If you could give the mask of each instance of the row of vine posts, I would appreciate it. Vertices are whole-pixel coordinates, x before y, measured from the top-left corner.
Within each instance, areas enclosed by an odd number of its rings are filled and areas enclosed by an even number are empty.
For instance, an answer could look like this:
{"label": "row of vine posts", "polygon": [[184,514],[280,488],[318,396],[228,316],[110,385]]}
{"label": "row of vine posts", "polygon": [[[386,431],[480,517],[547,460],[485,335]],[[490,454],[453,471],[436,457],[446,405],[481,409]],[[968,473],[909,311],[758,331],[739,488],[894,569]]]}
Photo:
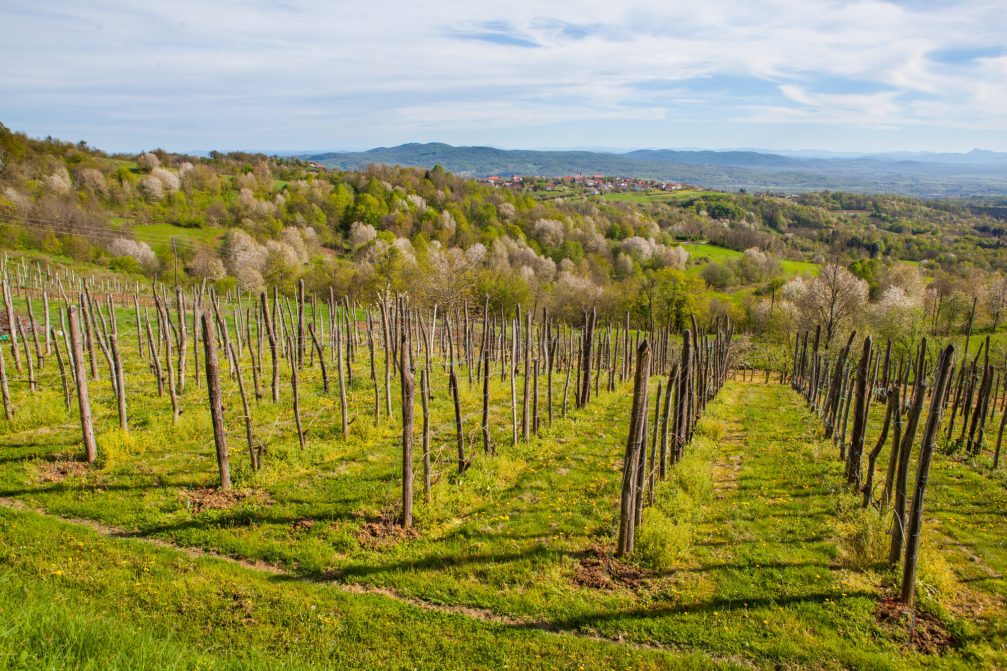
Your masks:
{"label": "row of vine posts", "polygon": [[[837,447],[848,486],[862,495],[862,506],[875,506],[881,515],[891,515],[891,535],[888,563],[894,568],[902,561],[901,599],[907,608],[913,607],[926,491],[935,448],[946,409],[952,406],[945,432],[950,448],[963,445],[970,454],[977,454],[984,443],[985,424],[992,406],[996,406],[1000,385],[989,362],[989,337],[970,364],[959,367],[955,383],[955,348],[950,343],[937,352],[935,361],[925,337],[916,345],[914,355],[904,355],[895,363],[890,340],[881,351],[868,334],[856,349],[857,335],[854,331],[834,356],[822,347],[821,328],[804,332],[796,341],[793,355],[791,383],[822,420],[826,436]],[[885,402],[884,419],[873,447],[866,443],[871,404]],[[875,472],[879,458],[890,438],[891,447],[880,495],[876,495]],[[914,485],[910,493],[909,476],[912,453],[921,427]],[[961,433],[955,443],[950,443],[961,407]],[[998,456],[1004,423],[1002,419],[996,450]],[[976,371],[979,358],[985,352],[981,372]],[[966,338],[963,360],[967,362],[968,342]]]}
{"label": "row of vine posts", "polygon": [[[680,457],[704,408],[726,379],[733,326],[724,320],[708,335],[695,326],[683,333],[679,360],[672,364],[675,353],[672,328],[658,326],[646,333],[632,328],[629,317],[601,324],[595,308],[585,310],[580,324],[561,323],[545,310],[508,315],[490,310],[489,303],[436,305],[429,309],[414,307],[407,295],[384,294],[373,305],[360,305],[346,297],[309,295],[302,280],[292,298],[275,291],[250,294],[237,290],[221,294],[205,284],[186,287],[153,283],[146,290],[117,276],[89,277],[67,269],[5,258],[1,270],[4,311],[0,318],[0,337],[6,335],[14,371],[8,371],[4,349],[0,346],[0,389],[8,422],[17,412],[10,395],[11,374],[34,394],[55,357],[62,393],[68,412],[75,397],[85,460],[91,464],[100,459],[89,385],[108,383],[114,398],[119,430],[130,432],[129,384],[151,384],[170,401],[170,421],[175,424],[193,397],[187,386],[204,387],[221,490],[232,486],[227,418],[239,398],[242,441],[252,471],[261,469],[269,447],[254,419],[255,407],[289,396],[293,430],[302,449],[310,445],[299,398],[306,376],[339,399],[339,436],[348,437],[352,423],[368,417],[376,424],[395,418],[392,389],[399,387],[402,474],[400,524],[409,528],[413,522],[413,465],[417,376],[422,425],[419,431],[424,499],[430,501],[433,478],[431,402],[436,371],[444,375],[453,413],[454,468],[460,476],[470,467],[473,435],[487,455],[497,451],[491,424],[491,379],[497,376],[510,397],[510,443],[526,442],[573,408],[585,408],[602,388],[611,391],[634,378],[634,399],[627,442],[618,551],[630,554],[646,496],[652,501],[655,484]],[[649,469],[646,465],[648,385],[651,370],[669,371],[665,385],[658,385]],[[460,385],[464,375],[471,389],[482,388],[479,430],[467,429]],[[355,379],[370,387],[370,409],[350,408],[347,394]],[[136,333],[120,332],[122,314],[132,313]],[[23,314],[18,314],[15,296],[23,300]],[[627,485],[633,512],[627,516]]]}

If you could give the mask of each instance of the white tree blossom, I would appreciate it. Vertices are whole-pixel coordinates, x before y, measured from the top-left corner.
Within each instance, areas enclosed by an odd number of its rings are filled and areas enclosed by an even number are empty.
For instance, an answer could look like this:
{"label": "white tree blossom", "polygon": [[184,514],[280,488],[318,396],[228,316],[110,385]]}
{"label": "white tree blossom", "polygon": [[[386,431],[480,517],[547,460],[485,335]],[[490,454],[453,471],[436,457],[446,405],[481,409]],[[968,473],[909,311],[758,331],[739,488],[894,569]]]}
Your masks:
{"label": "white tree blossom", "polygon": [[49,192],[61,195],[68,193],[72,187],[70,177],[65,167],[62,167],[44,179]]}
{"label": "white tree blossom", "polygon": [[639,261],[643,262],[648,260],[653,256],[655,249],[654,241],[637,236],[633,236],[622,241],[620,248],[622,252]]}
{"label": "white tree blossom", "polygon": [[207,248],[200,247],[187,265],[188,272],[195,278],[213,281],[221,279],[226,275],[226,270],[223,263],[217,255]]}
{"label": "white tree blossom", "polygon": [[161,181],[162,184],[167,192],[172,193],[178,192],[181,187],[181,181],[177,174],[160,167],[152,168],[150,175]]}
{"label": "white tree blossom", "polygon": [[354,222],[351,226],[348,240],[352,249],[360,248],[376,238],[377,232],[374,226],[360,222]]}
{"label": "white tree blossom", "polygon": [[129,256],[133,258],[137,261],[147,270],[153,270],[157,268],[158,264],[157,257],[149,245],[143,242],[120,237],[113,240],[109,243],[108,248],[109,253],[117,257]]}
{"label": "white tree blossom", "polygon": [[486,247],[481,243],[475,243],[465,251],[466,258],[474,265],[478,265],[484,262],[488,253]]}
{"label": "white tree blossom", "polygon": [[164,189],[163,182],[153,175],[147,175],[140,181],[139,186],[140,191],[148,201],[156,201],[161,200],[164,196]]}
{"label": "white tree blossom", "polygon": [[550,219],[538,219],[533,226],[533,233],[536,239],[545,246],[557,247],[563,244],[566,232],[563,223],[559,221]]}
{"label": "white tree blossom", "polygon": [[145,152],[138,157],[137,164],[141,170],[148,171],[148,172],[160,166],[160,161],[156,154],[149,152]]}
{"label": "white tree blossom", "polygon": [[511,202],[502,202],[497,208],[498,215],[503,222],[511,222],[516,216],[516,208]]}
{"label": "white tree blossom", "polygon": [[261,271],[267,255],[266,249],[244,231],[239,229],[230,229],[224,237],[221,249],[221,258],[229,274],[235,278],[243,289],[251,291],[259,291],[265,285]]}
{"label": "white tree blossom", "polygon": [[443,211],[438,219],[438,229],[445,231],[452,236],[455,232],[457,227],[457,223],[449,211]]}
{"label": "white tree blossom", "polygon": [[669,267],[681,270],[685,268],[689,255],[688,251],[682,246],[667,246],[659,244],[655,246],[655,257],[660,267]]}
{"label": "white tree blossom", "polygon": [[307,263],[309,259],[309,253],[299,228],[289,226],[284,228],[281,234],[281,240],[294,251],[299,264]]}
{"label": "white tree blossom", "polygon": [[827,264],[816,277],[809,282],[797,302],[807,328],[819,323],[822,327],[826,343],[831,343],[840,325],[851,318],[863,307],[867,300],[868,286],[866,282],[856,277],[846,269],[836,264]]}
{"label": "white tree blossom", "polygon": [[92,193],[106,198],[108,194],[108,185],[104,175],[101,171],[94,168],[83,168],[76,171],[76,175],[78,184]]}
{"label": "white tree blossom", "polygon": [[408,238],[396,238],[392,245],[400,252],[403,259],[411,265],[415,265],[416,262],[415,251],[412,244]]}

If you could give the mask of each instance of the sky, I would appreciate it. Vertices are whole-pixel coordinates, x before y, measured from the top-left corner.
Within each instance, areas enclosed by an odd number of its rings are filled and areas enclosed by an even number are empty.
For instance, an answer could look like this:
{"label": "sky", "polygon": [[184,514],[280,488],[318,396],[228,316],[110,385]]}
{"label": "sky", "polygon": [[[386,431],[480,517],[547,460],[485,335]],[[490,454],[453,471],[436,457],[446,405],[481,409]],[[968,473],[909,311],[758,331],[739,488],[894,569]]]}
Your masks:
{"label": "sky", "polygon": [[628,0],[386,1],[209,1],[0,0],[0,123],[33,136],[53,136],[113,151],[239,149],[273,151],[355,150],[417,141],[513,148],[758,148],[847,152],[1007,150],[1007,11],[1002,0],[924,0],[843,2],[827,0]]}

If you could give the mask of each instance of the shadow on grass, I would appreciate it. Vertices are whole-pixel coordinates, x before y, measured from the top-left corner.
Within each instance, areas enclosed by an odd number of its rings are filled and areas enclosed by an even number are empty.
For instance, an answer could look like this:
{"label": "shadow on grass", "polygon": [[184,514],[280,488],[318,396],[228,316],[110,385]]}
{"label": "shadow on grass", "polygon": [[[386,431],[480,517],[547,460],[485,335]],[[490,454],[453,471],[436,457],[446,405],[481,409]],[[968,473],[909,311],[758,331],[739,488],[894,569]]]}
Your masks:
{"label": "shadow on grass", "polygon": [[301,572],[290,575],[277,575],[271,578],[278,581],[291,580],[309,580],[315,582],[351,582],[355,579],[383,573],[397,573],[448,569],[466,566],[489,565],[500,565],[522,562],[534,562],[541,559],[553,559],[560,557],[580,558],[589,553],[560,550],[553,550],[539,546],[519,552],[503,553],[484,553],[445,555],[428,555],[420,558],[388,563],[374,564],[358,560],[353,563],[330,570]]}
{"label": "shadow on grass", "polygon": [[697,567],[671,569],[666,571],[655,572],[655,576],[670,576],[682,573],[703,573],[719,571],[754,571],[816,567],[824,569],[833,569],[842,568],[838,563],[825,561],[795,561],[791,562],[781,561],[771,561],[767,562],[735,562],[715,563]]}
{"label": "shadow on grass", "polygon": [[[806,604],[822,604],[829,601],[835,601],[838,596],[835,592],[817,592],[808,594],[773,597],[769,596],[760,596],[748,598],[740,597],[736,598],[718,597],[699,604],[677,604],[635,608],[626,610],[577,616],[565,619],[553,620],[550,624],[557,629],[564,630],[590,629],[607,622],[617,622],[623,620],[639,620],[671,616],[715,612],[727,612],[801,605]],[[840,599],[866,598],[877,599],[877,594],[867,591],[846,592]]]}

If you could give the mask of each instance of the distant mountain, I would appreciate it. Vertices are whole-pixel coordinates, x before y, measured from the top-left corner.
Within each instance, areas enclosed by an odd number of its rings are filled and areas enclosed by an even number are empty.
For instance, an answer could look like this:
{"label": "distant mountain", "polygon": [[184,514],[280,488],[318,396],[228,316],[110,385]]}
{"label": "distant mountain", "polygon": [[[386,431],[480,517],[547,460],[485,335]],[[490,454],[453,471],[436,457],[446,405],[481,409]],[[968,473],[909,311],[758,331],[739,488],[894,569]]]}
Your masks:
{"label": "distant mountain", "polygon": [[750,151],[716,151],[710,150],[694,151],[671,150],[664,149],[660,150],[637,150],[621,155],[643,161],[657,161],[683,164],[688,165],[711,165],[741,167],[771,167],[775,168],[794,167],[801,164],[802,159],[788,157],[775,154]]}
{"label": "distant mountain", "polygon": [[454,173],[477,177],[496,175],[553,176],[592,174],[628,176],[691,183],[724,190],[768,190],[794,192],[814,190],[836,190],[866,192],[886,192],[931,197],[1007,195],[1007,154],[978,150],[964,154],[893,153],[857,156],[832,156],[782,155],[769,152],[648,149],[616,154],[608,152],[511,150],[480,146],[456,146],[440,143],[410,143],[392,147],[382,147],[360,152],[334,152],[303,155],[307,159],[338,169],[357,169],[373,163],[430,168],[437,164]]}
{"label": "distant mountain", "polygon": [[976,149],[966,153],[907,152],[892,152],[870,155],[873,158],[884,160],[908,160],[929,163],[943,163],[961,165],[988,166],[1002,166],[1007,165],[1007,153]]}

